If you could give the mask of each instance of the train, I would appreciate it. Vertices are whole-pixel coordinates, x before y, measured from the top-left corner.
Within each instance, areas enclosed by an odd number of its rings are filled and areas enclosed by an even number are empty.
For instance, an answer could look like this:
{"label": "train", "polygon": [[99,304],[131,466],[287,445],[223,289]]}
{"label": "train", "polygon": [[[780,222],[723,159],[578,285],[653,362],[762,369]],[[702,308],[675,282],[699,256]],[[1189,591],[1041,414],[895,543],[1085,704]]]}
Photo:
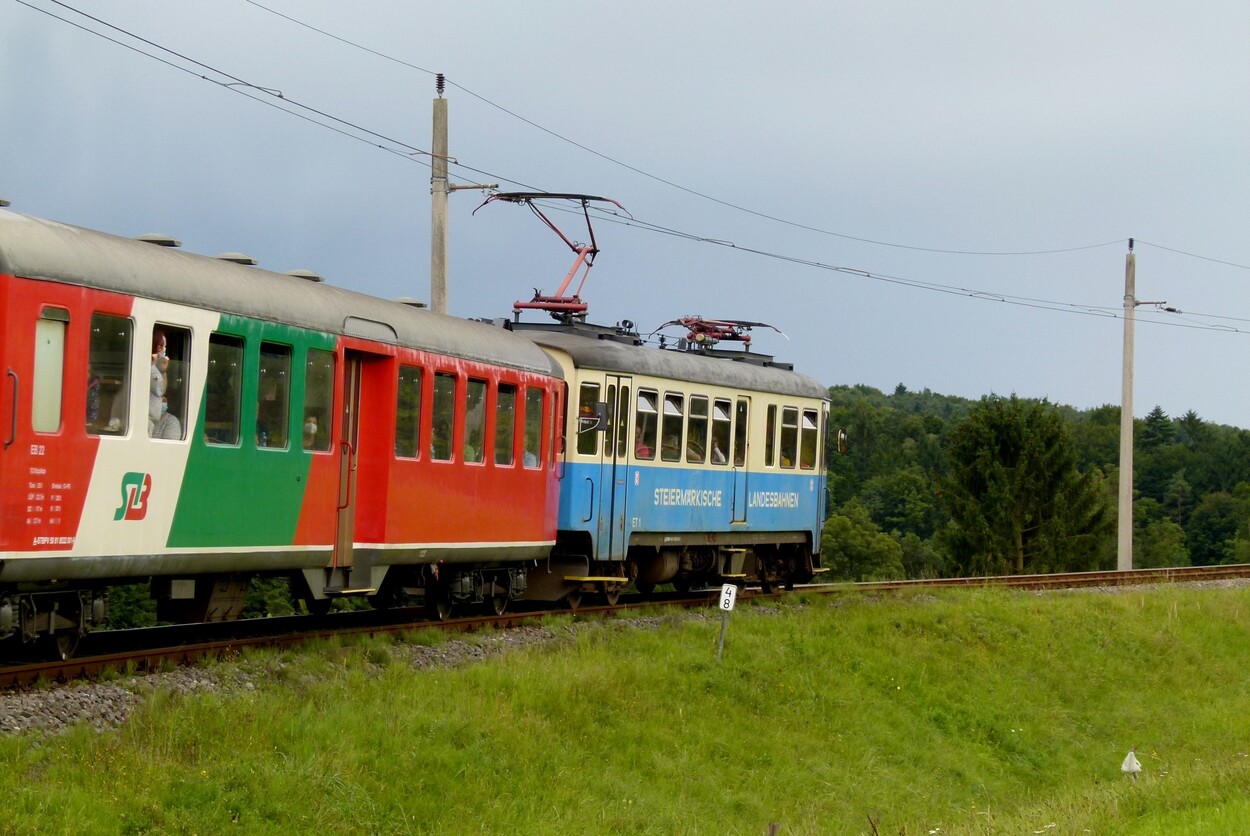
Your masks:
{"label": "train", "polygon": [[817,573],[826,493],[827,389],[768,355],[719,347],[699,319],[686,336],[657,346],[627,323],[597,327],[578,314],[544,322],[463,319],[333,286],[308,271],[271,272],[237,252],[211,257],[184,252],[164,235],[127,238],[0,209],[0,574],[0,647],[28,645],[68,659],[84,634],[106,622],[109,587],[148,582],[161,622],[192,623],[238,619],[251,581],[281,576],[312,613],[325,612],[338,597],[364,597],[379,607],[417,596],[441,619],[470,604],[501,612],[518,599],[579,605],[587,593],[615,603],[622,590],[729,582],[792,586]]}

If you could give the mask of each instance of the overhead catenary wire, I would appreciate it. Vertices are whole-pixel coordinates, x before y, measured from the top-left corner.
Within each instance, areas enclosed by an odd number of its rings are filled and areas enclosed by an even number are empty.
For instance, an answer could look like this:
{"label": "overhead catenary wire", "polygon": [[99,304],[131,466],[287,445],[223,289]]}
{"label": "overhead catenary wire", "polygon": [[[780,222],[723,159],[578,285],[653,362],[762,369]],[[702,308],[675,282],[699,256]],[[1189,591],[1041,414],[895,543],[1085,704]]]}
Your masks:
{"label": "overhead catenary wire", "polygon": [[[14,0],[19,4],[156,61],[297,117],[403,157],[418,155],[428,156],[429,152],[395,138],[385,135],[285,96],[281,90],[254,83],[189,57],[101,19],[59,0],[45,0],[132,39],[220,77],[212,78],[188,67],[166,59],[52,12],[25,0]],[[344,127],[335,127],[307,114],[331,121]],[[389,143],[392,147],[372,141],[369,137]],[[356,131],[366,136],[355,135],[350,131]],[[252,95],[252,90],[265,95]],[[307,111],[301,114],[292,108]],[[428,162],[417,160],[428,167]]]}
{"label": "overhead catenary wire", "polygon": [[[25,0],[16,0],[19,4],[164,64],[248,97],[320,126],[426,166],[429,162],[415,159],[413,155],[429,153],[401,140],[390,137],[284,96],[280,90],[261,86],[196,60],[79,10],[60,0],[47,1],[230,81],[215,79],[41,8]],[[627,219],[617,216],[607,220],[646,231],[724,247],[804,266],[930,291],[1047,310],[1121,319],[1121,309],[1117,307],[1070,303],[953,286],[838,265],[739,244],[728,240],[686,232],[636,218]],[[884,244],[907,249],[975,255],[1038,255],[1092,249],[1122,242],[1122,240],[1054,250],[1023,252],[973,252]],[[311,26],[252,0],[246,0],[251,4],[332,38],[424,72],[431,71],[383,54]],[[628,168],[633,168],[579,144],[507,110],[453,82],[453,86],[554,136]],[[1142,322],[1202,330],[1248,333],[1243,329],[1217,324],[1210,325],[1144,318]],[[497,180],[535,191],[544,191],[538,187],[492,172],[449,159],[449,164]],[[1245,269],[1242,265],[1150,244],[1183,255]],[[1246,322],[1250,319],[1185,312],[1190,316]],[[764,213],[709,198],[755,215],[780,220]],[[352,133],[345,128],[385,141],[393,148]],[[791,224],[817,232],[827,231],[800,224]],[[595,211],[609,215],[616,214],[595,206]],[[344,128],[324,122],[308,113],[336,123]],[[653,179],[663,180],[638,169],[633,169]],[[301,113],[284,106],[288,104],[306,111]],[[830,234],[855,240],[866,240],[834,233]],[[552,206],[554,211],[565,211],[564,207]]]}
{"label": "overhead catenary wire", "polygon": [[[620,167],[693,196],[772,222],[820,234],[878,246],[939,254],[978,256],[1024,256],[1058,254],[1100,248],[1122,243],[1123,238],[1099,243],[1050,249],[1015,251],[982,251],[921,246],[891,242],[830,230],[788,219],[717,197],[650,172],[583,144],[497,103],[449,78],[446,83],[489,106],[555,138]],[[383,59],[426,74],[438,75],[433,71],[335,34],[254,0],[245,0],[249,4],[316,33]]]}

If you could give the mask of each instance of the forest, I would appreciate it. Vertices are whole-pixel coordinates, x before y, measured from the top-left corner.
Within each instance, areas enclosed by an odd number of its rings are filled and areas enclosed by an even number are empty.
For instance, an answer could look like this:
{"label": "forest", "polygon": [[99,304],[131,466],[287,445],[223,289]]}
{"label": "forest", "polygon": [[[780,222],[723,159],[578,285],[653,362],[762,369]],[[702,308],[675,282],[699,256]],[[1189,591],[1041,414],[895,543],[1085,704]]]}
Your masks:
{"label": "forest", "polygon": [[[847,453],[828,449],[829,511],[822,538],[822,563],[831,579],[858,581],[1115,569],[1120,407],[1106,405],[1083,411],[1047,401],[990,395],[977,400],[909,390],[900,384],[891,395],[865,385],[831,387],[830,427],[847,431]],[[1133,567],[1145,568],[1250,562],[1250,431],[1204,421],[1192,411],[1172,418],[1157,406],[1134,424]]]}

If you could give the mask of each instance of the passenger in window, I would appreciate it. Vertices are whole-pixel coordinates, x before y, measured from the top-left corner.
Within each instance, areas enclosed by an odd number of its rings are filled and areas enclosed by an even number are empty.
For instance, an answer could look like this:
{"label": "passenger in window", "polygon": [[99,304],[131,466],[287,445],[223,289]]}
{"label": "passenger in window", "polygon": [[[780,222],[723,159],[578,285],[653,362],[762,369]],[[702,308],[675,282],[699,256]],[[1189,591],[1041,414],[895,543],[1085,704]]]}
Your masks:
{"label": "passenger in window", "polygon": [[317,448],[317,443],[318,423],[315,415],[311,414],[307,416],[303,429],[303,446],[305,450]]}
{"label": "passenger in window", "polygon": [[716,464],[725,464],[727,460],[725,455],[722,451],[717,440],[713,439],[711,455],[711,461]]}
{"label": "passenger in window", "polygon": [[524,451],[523,458],[523,463],[525,467],[538,467],[538,460],[536,454],[532,451],[528,449]]}
{"label": "passenger in window", "polygon": [[162,416],[155,424],[152,434],[153,438],[168,440],[182,440],[182,429],[180,421],[174,413],[168,411],[168,403],[166,398],[161,398],[161,405]]}
{"label": "passenger in window", "polygon": [[99,377],[89,365],[88,370],[88,379],[86,397],[86,424],[88,428],[94,428],[99,418],[100,406],[100,390],[101,382]]}
{"label": "passenger in window", "polygon": [[636,427],[635,438],[635,455],[640,458],[650,459],[653,454],[650,448],[645,442],[643,438],[643,431],[641,426]]}
{"label": "passenger in window", "polygon": [[168,382],[167,375],[170,360],[167,354],[167,340],[163,331],[157,330],[153,332],[153,341],[152,360],[150,372],[149,431],[149,435],[155,437],[157,424],[164,413],[162,406]]}

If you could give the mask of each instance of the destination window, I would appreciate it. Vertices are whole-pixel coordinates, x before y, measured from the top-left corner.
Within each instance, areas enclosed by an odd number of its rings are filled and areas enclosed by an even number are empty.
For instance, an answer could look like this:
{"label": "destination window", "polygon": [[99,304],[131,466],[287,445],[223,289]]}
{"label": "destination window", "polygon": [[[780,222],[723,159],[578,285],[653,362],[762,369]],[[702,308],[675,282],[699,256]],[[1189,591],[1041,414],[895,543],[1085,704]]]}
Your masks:
{"label": "destination window", "polygon": [[70,312],[62,308],[45,307],[36,323],[31,423],[34,430],[41,432],[54,432],[60,429],[64,388],[64,368],[66,335]]}

